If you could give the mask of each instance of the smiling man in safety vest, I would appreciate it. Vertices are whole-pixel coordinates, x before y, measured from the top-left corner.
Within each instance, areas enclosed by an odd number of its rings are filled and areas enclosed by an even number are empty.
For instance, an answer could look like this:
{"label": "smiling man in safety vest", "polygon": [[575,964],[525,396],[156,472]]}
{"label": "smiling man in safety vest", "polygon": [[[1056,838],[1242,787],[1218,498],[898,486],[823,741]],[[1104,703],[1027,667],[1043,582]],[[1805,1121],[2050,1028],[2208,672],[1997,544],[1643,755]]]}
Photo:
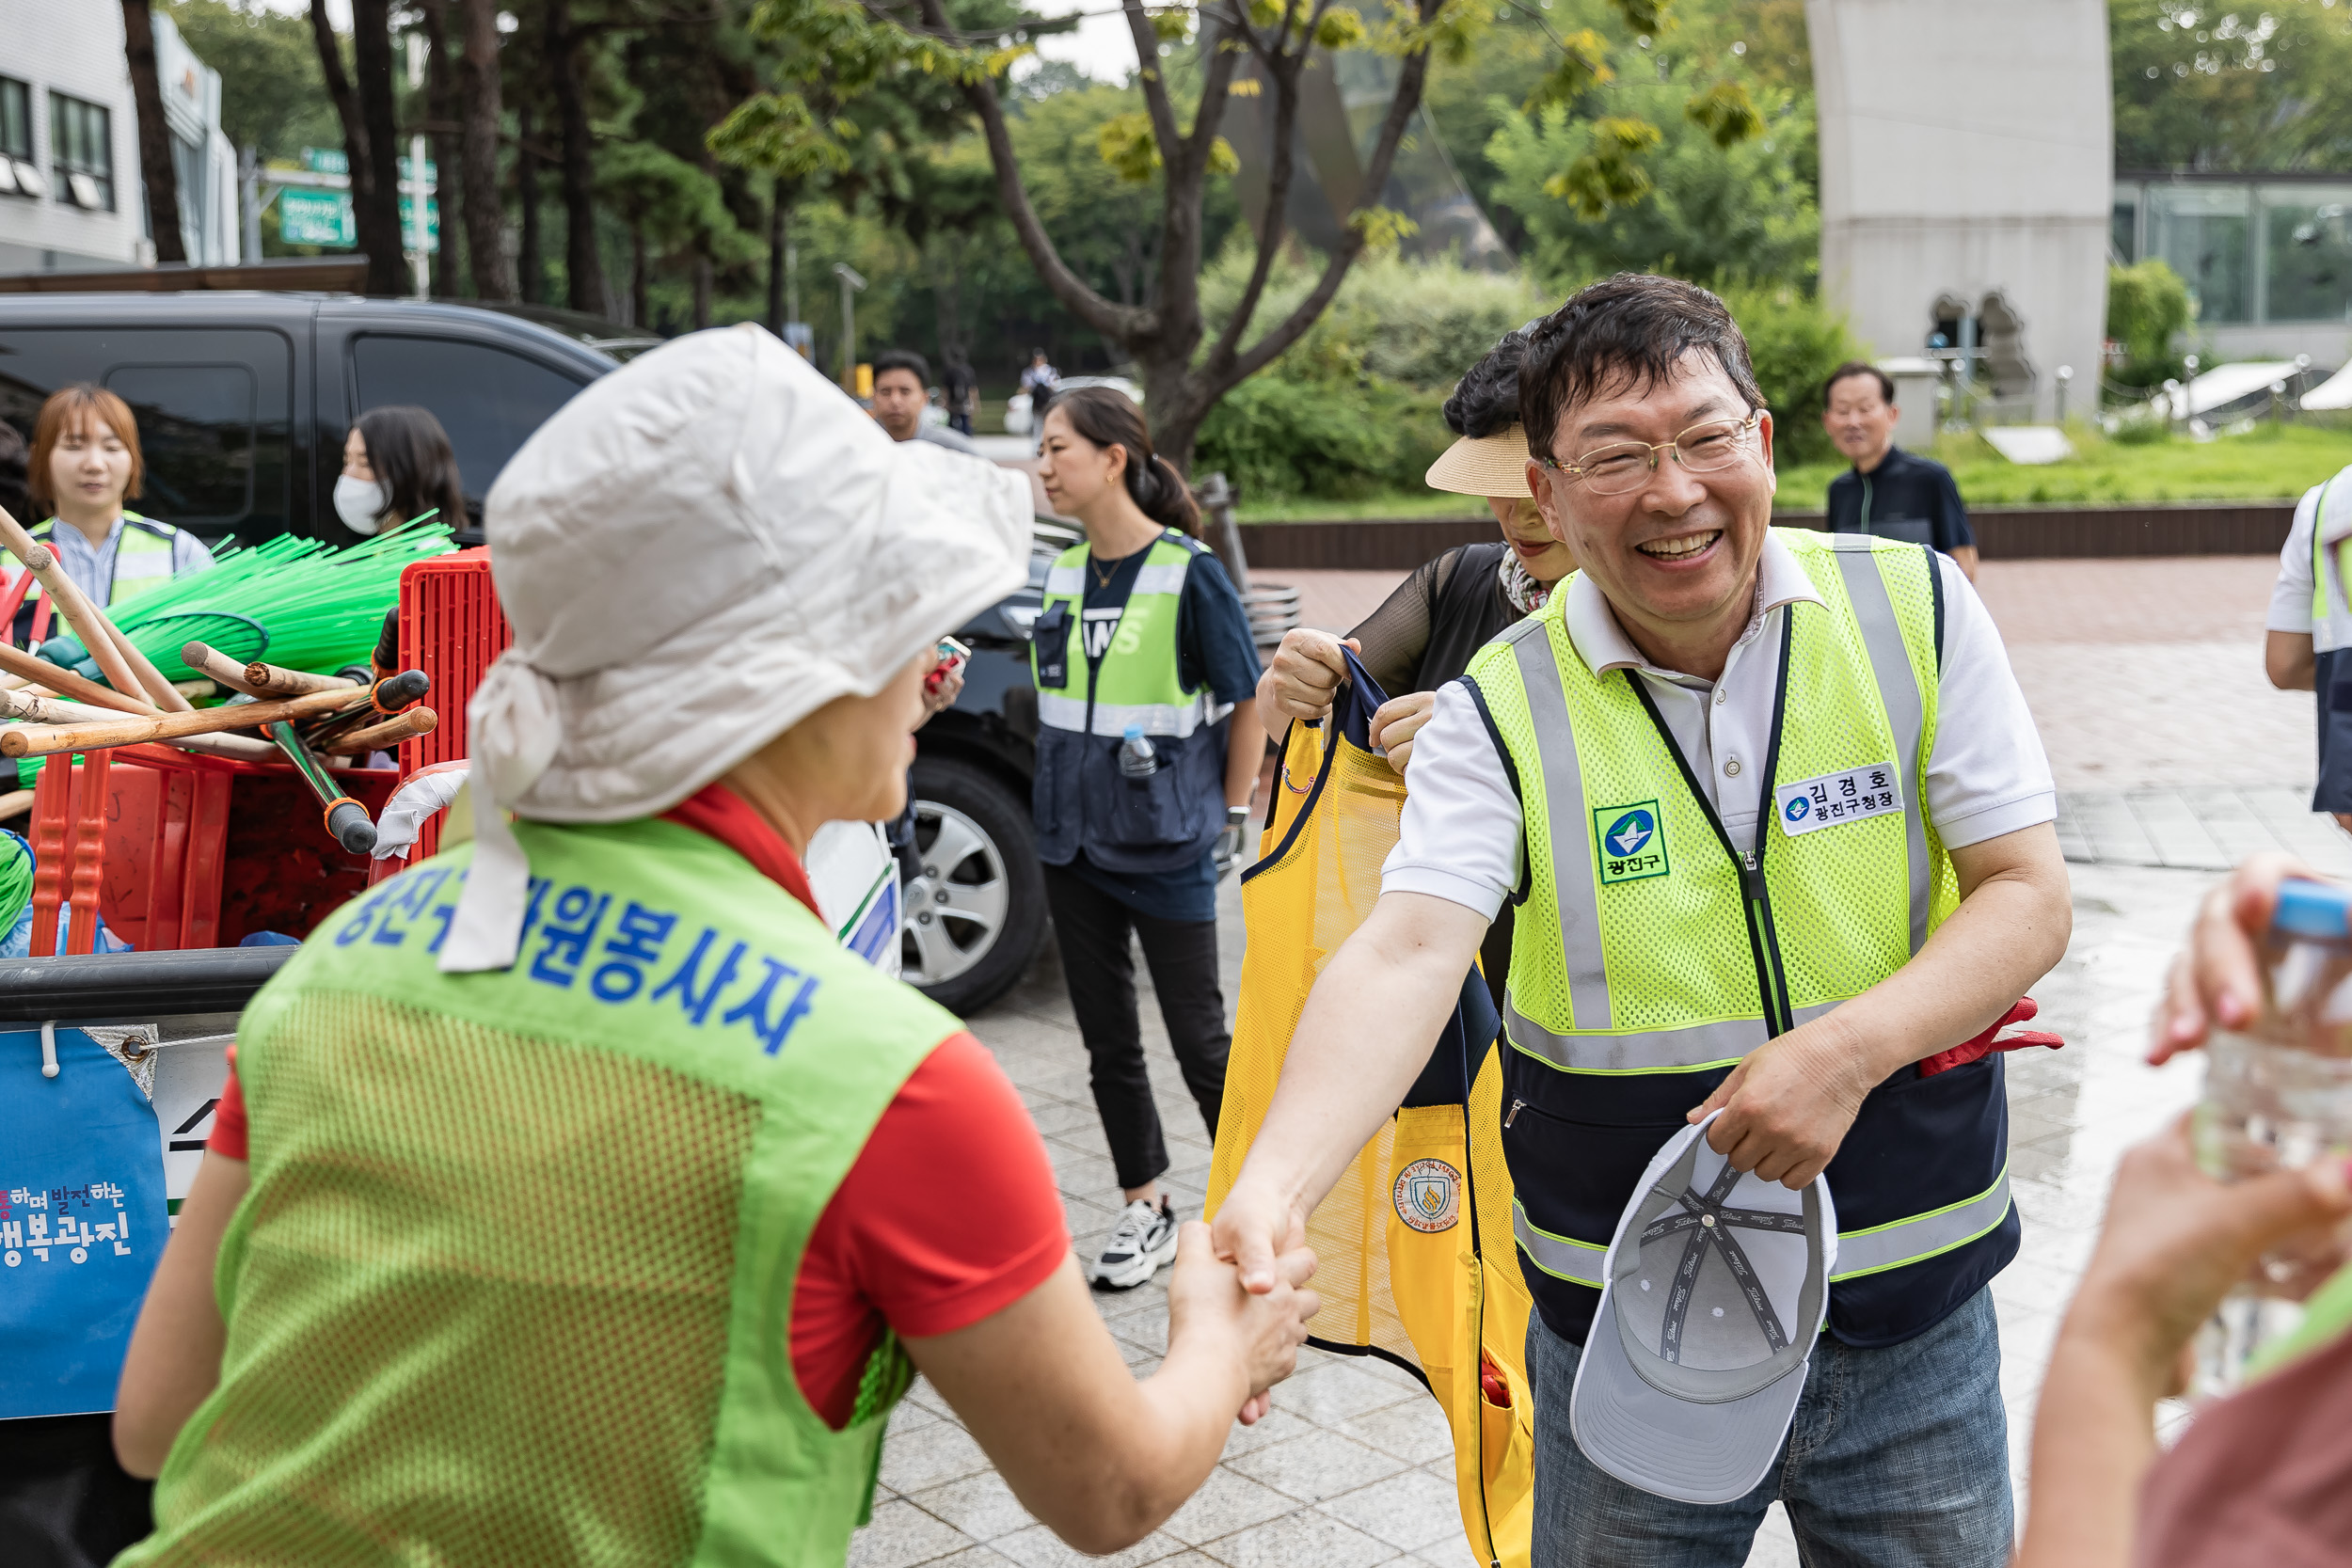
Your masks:
{"label": "smiling man in safety vest", "polygon": [[[2011,1510],[1994,1314],[1986,1285],[2019,1245],[2007,1179],[2005,1088],[1997,1055],[1933,1073],[1918,1065],[1984,1032],[2062,955],[2072,922],[2047,763],[1991,619],[1958,567],[1916,544],[1771,529],[1772,433],[1740,331],[1715,295],[1674,279],[1622,275],[1580,292],[1538,326],[1520,377],[1532,490],[1582,572],[1442,691],[1416,747],[1412,786],[1375,912],[1324,969],[1293,1040],[1280,1085],[1215,1231],[1254,1289],[1274,1287],[1273,1259],[1421,1070],[1490,920],[1517,902],[1500,1125],[1471,1130],[1502,1145],[1518,1196],[1513,1227],[1537,1309],[1527,1346],[1537,1433],[1534,1564],[1739,1564],[1774,1497],[1815,1554],[1882,1568],[1996,1566],[2010,1552]],[[1752,1493],[1728,1504],[1681,1502],[1620,1481],[1586,1456],[1570,1428],[1571,1386],[1600,1294],[1606,1251],[1647,1164],[1677,1129],[1720,1109],[1706,1139],[1738,1169],[1799,1189],[1825,1173],[1839,1229],[1825,1321],[1785,1443]],[[1718,1435],[1702,1403],[1678,1416],[1695,1447]]]}

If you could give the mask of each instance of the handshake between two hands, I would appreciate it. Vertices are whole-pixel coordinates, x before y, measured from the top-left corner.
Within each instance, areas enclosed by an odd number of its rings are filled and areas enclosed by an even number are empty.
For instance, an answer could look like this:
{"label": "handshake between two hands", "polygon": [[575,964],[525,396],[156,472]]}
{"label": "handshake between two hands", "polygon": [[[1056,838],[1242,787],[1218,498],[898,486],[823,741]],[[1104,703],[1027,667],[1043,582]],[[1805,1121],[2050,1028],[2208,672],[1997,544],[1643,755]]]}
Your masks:
{"label": "handshake between two hands", "polygon": [[1321,1307],[1318,1294],[1306,1287],[1318,1266],[1313,1252],[1299,1242],[1276,1256],[1269,1254],[1252,1285],[1231,1256],[1221,1257],[1209,1226],[1196,1220],[1183,1225],[1168,1290],[1170,1362],[1198,1346],[1203,1355],[1245,1370],[1249,1390],[1237,1414],[1242,1424],[1253,1424],[1271,1408],[1270,1388],[1295,1371],[1298,1349],[1307,1339],[1308,1323]]}

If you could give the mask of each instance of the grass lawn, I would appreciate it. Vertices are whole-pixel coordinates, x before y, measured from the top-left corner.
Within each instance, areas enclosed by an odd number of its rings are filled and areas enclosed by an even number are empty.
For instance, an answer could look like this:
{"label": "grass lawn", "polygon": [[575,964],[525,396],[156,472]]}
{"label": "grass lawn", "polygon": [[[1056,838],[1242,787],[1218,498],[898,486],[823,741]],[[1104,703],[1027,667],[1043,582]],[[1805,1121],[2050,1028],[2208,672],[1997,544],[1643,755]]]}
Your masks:
{"label": "grass lawn", "polygon": [[[1964,499],[1972,506],[2058,504],[2113,505],[2130,502],[2292,499],[2352,463],[2352,427],[2265,423],[2246,432],[2199,443],[2183,437],[2144,444],[2120,444],[2084,428],[2070,432],[2077,454],[2058,464],[2032,467],[2011,465],[1977,435],[1940,437],[1932,455],[1951,468]],[[1477,500],[1422,490],[1346,500],[1289,499],[1243,504],[1243,522],[1485,515]],[[1778,504],[1786,510],[1820,510],[1825,503],[1826,486],[1847,465],[1841,460],[1785,467],[1780,471]]]}

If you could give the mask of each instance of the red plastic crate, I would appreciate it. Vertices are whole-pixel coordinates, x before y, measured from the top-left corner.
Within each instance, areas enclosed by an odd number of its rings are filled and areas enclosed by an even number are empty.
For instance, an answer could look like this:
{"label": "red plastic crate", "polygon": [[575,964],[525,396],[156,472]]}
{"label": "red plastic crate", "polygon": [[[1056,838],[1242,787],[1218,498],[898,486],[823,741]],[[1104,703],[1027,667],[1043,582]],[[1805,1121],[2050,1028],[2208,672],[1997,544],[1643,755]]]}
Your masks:
{"label": "red plastic crate", "polygon": [[[402,742],[399,771],[404,778],[427,766],[469,756],[466,709],[490,665],[513,642],[513,634],[500,605],[490,569],[490,551],[485,546],[411,563],[401,575],[399,641],[400,668],[423,670],[433,682],[426,703],[436,711],[439,724],[431,734]],[[437,852],[440,818],[424,823],[418,843],[404,864],[415,864]]]}
{"label": "red plastic crate", "polygon": [[[94,907],[113,932],[141,951],[233,945],[253,931],[277,930],[298,938],[367,884],[371,862],[344,851],[327,832],[317,800],[289,766],[229,760],[146,745],[90,753],[82,765],[56,757],[44,767],[36,787],[31,837],[36,854],[33,955],[54,952],[56,910],[70,898],[76,910],[71,950],[87,953],[93,927],[77,912]],[[332,776],[343,790],[376,814],[399,781],[394,769],[335,769]],[[84,799],[94,780],[100,799]]]}

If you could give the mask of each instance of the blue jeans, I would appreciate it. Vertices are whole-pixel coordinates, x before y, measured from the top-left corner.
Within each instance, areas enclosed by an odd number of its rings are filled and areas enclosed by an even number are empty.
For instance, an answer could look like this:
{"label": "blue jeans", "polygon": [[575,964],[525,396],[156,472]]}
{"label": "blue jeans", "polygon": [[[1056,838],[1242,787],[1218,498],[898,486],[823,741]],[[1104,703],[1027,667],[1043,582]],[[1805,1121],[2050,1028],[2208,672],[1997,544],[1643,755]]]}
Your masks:
{"label": "blue jeans", "polygon": [[1527,1346],[1535,1418],[1534,1568],[1741,1568],[1771,1501],[1784,1501],[1805,1568],[2002,1568],[2011,1549],[2012,1510],[1995,1314],[1989,1291],[1980,1291],[1933,1329],[1896,1346],[1856,1350],[1824,1333],[1813,1350],[1807,1382],[1778,1459],[1754,1491],[1733,1504],[1701,1505],[1670,1500],[1625,1484],[1585,1460],[1571,1433],[1569,1405],[1581,1350],[1532,1317]]}

